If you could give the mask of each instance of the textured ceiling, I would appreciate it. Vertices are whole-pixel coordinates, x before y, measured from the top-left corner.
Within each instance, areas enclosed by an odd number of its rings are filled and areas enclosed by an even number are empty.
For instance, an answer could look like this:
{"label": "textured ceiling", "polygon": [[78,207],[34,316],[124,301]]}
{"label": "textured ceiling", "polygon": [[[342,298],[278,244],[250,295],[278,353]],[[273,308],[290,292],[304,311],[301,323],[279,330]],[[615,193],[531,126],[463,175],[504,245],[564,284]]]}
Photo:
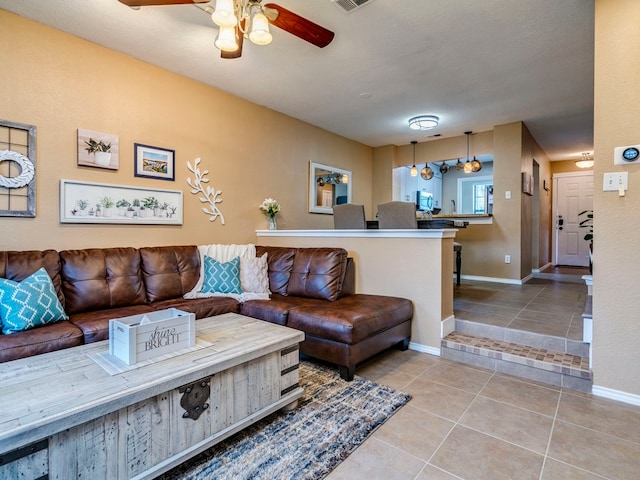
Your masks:
{"label": "textured ceiling", "polygon": [[[328,0],[274,0],[279,4],[335,32],[335,40],[322,50],[274,27],[272,44],[260,47],[246,41],[242,58],[223,61],[213,43],[218,31],[208,15],[194,5],[147,7],[135,11],[114,0],[0,0],[1,8],[200,81],[370,146],[404,145],[415,139],[423,143],[436,133],[444,137],[459,136],[465,131],[484,131],[501,124],[522,120],[552,160],[572,159],[593,148],[593,102],[594,0],[375,0],[348,14]],[[407,119],[420,113],[440,116],[440,124],[436,129],[418,134],[408,128]]]}

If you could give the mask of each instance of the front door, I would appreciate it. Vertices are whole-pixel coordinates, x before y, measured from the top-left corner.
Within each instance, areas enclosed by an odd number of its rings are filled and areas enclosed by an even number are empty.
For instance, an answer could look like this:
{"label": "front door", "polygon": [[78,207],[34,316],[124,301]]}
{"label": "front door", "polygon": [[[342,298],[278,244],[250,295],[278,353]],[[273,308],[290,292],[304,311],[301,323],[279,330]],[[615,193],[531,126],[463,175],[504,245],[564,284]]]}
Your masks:
{"label": "front door", "polygon": [[554,177],[554,195],[556,231],[555,229],[555,264],[559,265],[588,267],[589,263],[589,243],[583,239],[587,231],[579,226],[580,220],[585,220],[586,216],[578,217],[579,212],[593,209],[593,172],[578,172],[574,174],[560,174]]}

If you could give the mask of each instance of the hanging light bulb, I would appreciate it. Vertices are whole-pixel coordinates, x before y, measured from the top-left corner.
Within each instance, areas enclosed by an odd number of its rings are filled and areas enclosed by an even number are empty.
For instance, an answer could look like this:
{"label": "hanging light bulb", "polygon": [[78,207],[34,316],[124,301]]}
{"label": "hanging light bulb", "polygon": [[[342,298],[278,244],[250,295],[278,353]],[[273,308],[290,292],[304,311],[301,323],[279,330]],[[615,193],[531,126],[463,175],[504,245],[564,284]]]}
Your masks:
{"label": "hanging light bulb", "polygon": [[458,170],[462,170],[464,168],[464,164],[460,161],[460,157],[459,159],[458,157],[457,162],[455,165],[455,169]]}
{"label": "hanging light bulb", "polygon": [[217,0],[215,9],[211,16],[214,23],[220,27],[234,27],[238,24],[238,20],[234,11],[234,0]]}
{"label": "hanging light bulb", "polygon": [[468,131],[464,132],[467,137],[467,152],[466,161],[463,168],[465,174],[466,173],[472,173],[473,171],[473,166],[471,162],[470,163],[470,158],[469,139],[472,132],[473,131]]}
{"label": "hanging light bulb", "polygon": [[469,160],[467,158],[467,160],[465,163],[463,169],[465,174],[466,173],[472,173],[473,171],[473,166]]}
{"label": "hanging light bulb", "polygon": [[235,51],[239,48],[236,37],[236,29],[233,27],[220,27],[218,36],[214,43],[217,48],[224,51],[231,52]]}
{"label": "hanging light bulb", "polygon": [[476,159],[476,156],[474,156],[472,163],[471,161],[472,166],[472,170],[474,173],[480,171],[482,168],[482,163]]}
{"label": "hanging light bulb", "polygon": [[269,30],[269,25],[267,17],[263,14],[262,7],[256,10],[253,16],[251,24],[252,28],[248,38],[255,44],[260,45],[268,45],[272,40],[272,36]]}
{"label": "hanging light bulb", "polygon": [[413,140],[415,141],[411,141],[411,143],[413,146],[413,165],[411,168],[411,175],[412,177],[416,177],[418,173],[417,168],[415,164],[415,154],[417,141]]}

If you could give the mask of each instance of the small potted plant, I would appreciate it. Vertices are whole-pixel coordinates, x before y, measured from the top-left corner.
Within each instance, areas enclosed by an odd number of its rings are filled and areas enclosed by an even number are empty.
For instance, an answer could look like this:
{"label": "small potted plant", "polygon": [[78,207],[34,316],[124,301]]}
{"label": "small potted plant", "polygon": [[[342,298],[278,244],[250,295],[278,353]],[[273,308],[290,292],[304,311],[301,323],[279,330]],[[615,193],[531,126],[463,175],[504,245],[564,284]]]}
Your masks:
{"label": "small potted plant", "polygon": [[102,213],[103,217],[111,217],[113,213],[113,208],[115,204],[111,197],[104,196],[100,202],[100,206],[102,207]]}
{"label": "small potted plant", "polygon": [[87,215],[88,201],[81,199],[76,202],[77,212],[79,216],[83,216]]}
{"label": "small potted plant", "polygon": [[93,154],[96,165],[104,166],[108,166],[111,162],[111,143],[105,143],[101,140],[97,141],[90,137],[89,141],[84,140],[86,145],[85,149],[90,155]]}
{"label": "small potted plant", "polygon": [[122,199],[117,201],[116,206],[118,209],[118,214],[125,217],[127,209],[131,206],[131,204],[128,200],[124,199]]}

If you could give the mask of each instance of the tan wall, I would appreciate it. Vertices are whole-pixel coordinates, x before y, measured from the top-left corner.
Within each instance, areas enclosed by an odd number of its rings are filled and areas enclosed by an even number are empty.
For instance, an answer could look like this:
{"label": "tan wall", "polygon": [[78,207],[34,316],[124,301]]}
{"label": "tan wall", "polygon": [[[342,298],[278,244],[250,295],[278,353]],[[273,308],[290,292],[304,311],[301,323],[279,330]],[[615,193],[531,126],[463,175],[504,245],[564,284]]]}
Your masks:
{"label": "tan wall", "polygon": [[[368,205],[371,201],[372,149],[310,125],[137,60],[0,10],[0,63],[5,66],[0,89],[0,119],[37,126],[37,215],[35,219],[0,217],[0,249],[80,248],[128,245],[135,246],[192,243],[243,243],[254,241],[256,229],[266,228],[266,218],[256,206],[266,197],[274,197],[283,205],[278,220],[279,228],[332,228],[333,216],[308,213],[308,161],[314,161],[353,170],[353,202]],[[71,225],[58,223],[59,179],[66,179],[155,188],[180,189],[184,191],[184,222],[182,226]],[[118,171],[77,166],[77,128],[119,135],[120,167]],[[172,182],[134,177],[133,142],[172,149],[176,151],[176,180]],[[202,157],[201,168],[209,170],[210,184],[223,192],[220,207],[227,223],[209,222],[196,196],[188,192],[186,163]]]}
{"label": "tan wall", "polygon": [[[640,90],[637,85],[640,74],[640,32],[636,26],[640,17],[640,3],[636,0],[596,0],[595,21],[595,111],[594,140],[595,147],[594,184],[594,264],[593,311],[594,326],[593,359],[594,385],[640,395],[640,295],[637,287],[640,257],[637,253],[640,242],[640,217],[638,213],[640,202],[640,165],[614,166],[612,157],[613,147],[640,143]],[[619,197],[617,192],[602,192],[601,186],[604,172],[624,172],[629,173],[629,189],[625,197]]]}
{"label": "tan wall", "polygon": [[366,219],[373,219],[377,210],[377,205],[390,201],[392,198],[392,185],[393,169],[396,161],[398,148],[392,145],[375,148],[373,154],[373,166],[372,173],[373,179],[371,208],[366,211]]}
{"label": "tan wall", "polygon": [[300,236],[295,232],[277,232],[276,236],[260,236],[257,243],[272,246],[325,247],[329,246],[345,248],[354,259],[356,274],[356,291],[360,293],[397,296],[410,299],[414,306],[411,342],[423,347],[427,347],[430,353],[439,352],[441,336],[442,321],[453,319],[453,238],[384,238],[376,235],[350,236],[343,234],[334,237],[330,232],[323,232],[319,235],[307,236]]}

